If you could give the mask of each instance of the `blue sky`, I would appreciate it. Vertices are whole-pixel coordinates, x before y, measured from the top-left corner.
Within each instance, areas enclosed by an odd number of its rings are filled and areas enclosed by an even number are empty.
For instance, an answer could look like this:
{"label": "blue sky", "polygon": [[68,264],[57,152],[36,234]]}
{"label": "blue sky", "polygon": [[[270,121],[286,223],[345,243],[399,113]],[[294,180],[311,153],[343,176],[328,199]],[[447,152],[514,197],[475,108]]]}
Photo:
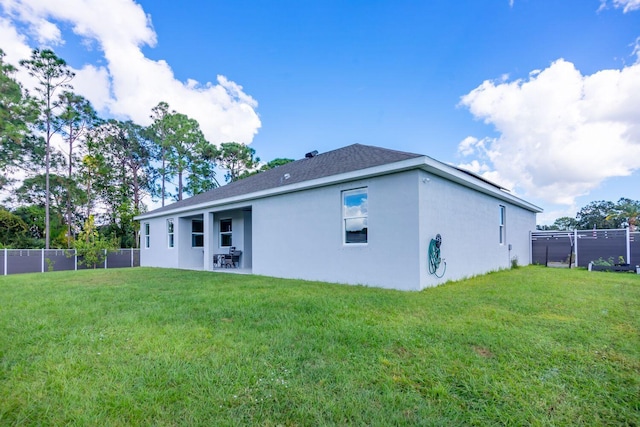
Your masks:
{"label": "blue sky", "polygon": [[539,222],[548,222],[562,215],[573,216],[579,208],[594,200],[640,199],[640,0],[601,0],[384,1],[204,1],[57,0],[1,0],[0,37],[9,62],[17,63],[31,47],[50,46],[78,72],[75,89],[90,99],[103,115],[129,119],[146,124],[152,106],[161,100],[199,120],[211,143],[234,140],[249,143],[265,161],[278,157],[300,158],[310,150],[326,151],[354,143],[360,143],[425,154],[449,164],[462,165],[512,189],[517,195],[546,209]]}

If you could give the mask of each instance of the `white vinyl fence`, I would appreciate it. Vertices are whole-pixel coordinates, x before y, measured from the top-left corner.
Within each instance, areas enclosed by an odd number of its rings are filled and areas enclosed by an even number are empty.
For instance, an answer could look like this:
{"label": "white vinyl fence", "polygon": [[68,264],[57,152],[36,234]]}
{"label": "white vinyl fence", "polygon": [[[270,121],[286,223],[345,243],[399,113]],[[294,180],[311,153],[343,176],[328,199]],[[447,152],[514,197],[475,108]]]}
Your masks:
{"label": "white vinyl fence", "polygon": [[[72,270],[76,270],[94,268],[90,266],[83,265],[82,260],[73,249],[66,250],[62,249],[0,249],[0,275]],[[116,251],[105,252],[106,256],[97,268],[114,268],[135,267],[140,265],[140,249],[120,249]]]}

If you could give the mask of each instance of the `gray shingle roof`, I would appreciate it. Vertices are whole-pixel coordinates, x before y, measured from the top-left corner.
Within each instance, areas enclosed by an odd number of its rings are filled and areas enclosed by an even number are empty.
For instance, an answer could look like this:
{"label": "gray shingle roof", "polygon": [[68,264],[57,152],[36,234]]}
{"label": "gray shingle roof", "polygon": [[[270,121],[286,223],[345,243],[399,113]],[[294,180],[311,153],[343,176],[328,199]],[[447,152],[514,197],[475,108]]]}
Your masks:
{"label": "gray shingle roof", "polygon": [[[179,208],[184,208],[200,204],[253,193],[278,187],[350,172],[424,156],[419,154],[410,153],[359,144],[354,144],[349,146],[319,154],[314,157],[301,159],[251,176],[154,210],[142,215],[154,214]],[[288,174],[288,179],[284,179],[285,174]]]}

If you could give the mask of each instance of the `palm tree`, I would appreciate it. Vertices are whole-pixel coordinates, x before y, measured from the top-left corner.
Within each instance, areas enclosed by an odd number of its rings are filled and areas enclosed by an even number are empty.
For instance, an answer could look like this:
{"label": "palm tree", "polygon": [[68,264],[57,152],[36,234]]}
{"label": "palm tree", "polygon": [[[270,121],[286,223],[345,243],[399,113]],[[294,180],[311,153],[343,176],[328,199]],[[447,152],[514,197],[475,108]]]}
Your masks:
{"label": "palm tree", "polygon": [[629,231],[634,232],[637,228],[638,220],[640,217],[640,201],[636,201],[626,198],[621,198],[616,204],[612,212],[607,217],[607,219],[616,219],[618,223],[629,226]]}

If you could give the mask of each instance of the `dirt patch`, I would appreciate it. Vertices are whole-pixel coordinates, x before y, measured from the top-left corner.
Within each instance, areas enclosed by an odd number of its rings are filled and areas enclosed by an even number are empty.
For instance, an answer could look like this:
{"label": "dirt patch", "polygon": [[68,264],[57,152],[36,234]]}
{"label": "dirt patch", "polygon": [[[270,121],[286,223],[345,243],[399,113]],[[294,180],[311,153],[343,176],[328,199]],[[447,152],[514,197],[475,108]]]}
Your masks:
{"label": "dirt patch", "polygon": [[473,350],[480,356],[486,358],[490,358],[494,356],[494,355],[488,348],[480,346],[473,346]]}

